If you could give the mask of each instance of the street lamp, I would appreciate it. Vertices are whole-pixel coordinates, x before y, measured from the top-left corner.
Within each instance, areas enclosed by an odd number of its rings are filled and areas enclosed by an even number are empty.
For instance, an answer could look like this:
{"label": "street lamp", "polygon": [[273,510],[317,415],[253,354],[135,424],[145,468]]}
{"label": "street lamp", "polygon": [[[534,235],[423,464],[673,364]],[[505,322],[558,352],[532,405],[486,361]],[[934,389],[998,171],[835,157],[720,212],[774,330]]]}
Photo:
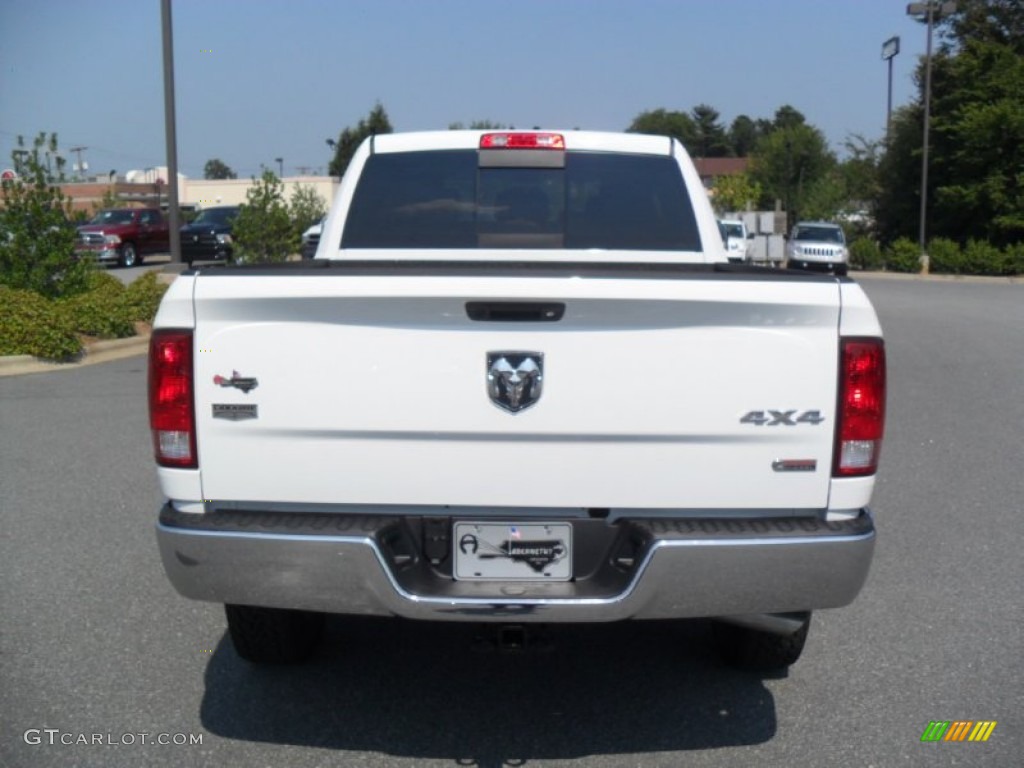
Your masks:
{"label": "street lamp", "polygon": [[920,197],[919,243],[922,274],[928,274],[930,265],[926,247],[927,180],[928,168],[929,134],[931,83],[931,66],[933,29],[935,20],[955,12],[957,8],[956,3],[951,1],[929,0],[926,3],[909,3],[906,11],[908,15],[919,19],[923,17],[926,21],[927,29],[924,113],[921,190]]}
{"label": "street lamp", "polygon": [[277,162],[279,166],[279,178],[283,178],[283,158],[278,157],[274,159],[276,163]]}
{"label": "street lamp", "polygon": [[892,101],[893,59],[900,51],[900,39],[897,35],[883,42],[882,49],[881,58],[888,62],[888,84],[887,107],[886,134],[886,143],[888,144],[890,135],[891,123]]}

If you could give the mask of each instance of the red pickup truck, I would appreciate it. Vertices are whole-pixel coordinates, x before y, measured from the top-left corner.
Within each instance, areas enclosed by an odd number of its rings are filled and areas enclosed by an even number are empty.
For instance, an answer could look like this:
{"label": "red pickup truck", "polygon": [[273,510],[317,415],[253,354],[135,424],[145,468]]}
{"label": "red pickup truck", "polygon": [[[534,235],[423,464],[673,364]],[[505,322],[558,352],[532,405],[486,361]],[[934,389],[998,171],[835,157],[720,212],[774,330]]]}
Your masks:
{"label": "red pickup truck", "polygon": [[135,209],[107,209],[99,211],[89,222],[78,227],[78,243],[75,251],[80,255],[92,257],[100,261],[116,261],[126,268],[142,263],[144,255],[154,253],[165,253],[169,251],[169,228],[167,220],[158,208],[139,208]]}

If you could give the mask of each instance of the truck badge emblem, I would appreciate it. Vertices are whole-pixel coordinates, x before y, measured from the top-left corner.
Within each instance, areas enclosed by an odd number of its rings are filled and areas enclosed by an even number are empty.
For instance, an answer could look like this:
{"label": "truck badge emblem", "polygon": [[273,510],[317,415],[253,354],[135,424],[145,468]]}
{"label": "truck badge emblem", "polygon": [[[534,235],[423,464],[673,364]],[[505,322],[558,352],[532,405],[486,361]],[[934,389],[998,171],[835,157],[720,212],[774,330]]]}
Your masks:
{"label": "truck badge emblem", "polygon": [[487,357],[487,387],[490,398],[495,405],[512,413],[517,413],[535,404],[541,396],[543,379],[543,354],[535,352],[488,352]]}
{"label": "truck badge emblem", "polygon": [[230,379],[224,377],[216,374],[213,378],[213,383],[222,387],[233,387],[238,389],[247,394],[258,386],[258,382],[256,378],[248,378],[240,377],[237,371],[233,371]]}
{"label": "truck badge emblem", "polygon": [[236,421],[258,418],[258,406],[254,404],[250,405],[244,404],[222,404],[214,403],[212,406],[212,417],[215,418]]}

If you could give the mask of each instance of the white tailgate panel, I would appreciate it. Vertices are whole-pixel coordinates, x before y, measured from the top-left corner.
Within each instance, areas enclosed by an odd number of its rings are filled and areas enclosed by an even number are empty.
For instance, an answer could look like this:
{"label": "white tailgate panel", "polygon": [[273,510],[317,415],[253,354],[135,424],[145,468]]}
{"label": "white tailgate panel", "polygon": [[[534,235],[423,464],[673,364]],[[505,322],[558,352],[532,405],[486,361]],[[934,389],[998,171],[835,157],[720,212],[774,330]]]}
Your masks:
{"label": "white tailgate panel", "polygon": [[[467,505],[500,507],[825,508],[828,496],[837,366],[838,288],[831,283],[446,278],[218,277],[197,280],[196,380],[200,461],[204,497],[216,500],[303,503]],[[537,404],[515,415],[491,403],[486,384],[486,355],[494,351],[543,352],[543,392]],[[565,301],[567,315],[558,323],[472,322],[466,317],[465,301],[489,299]],[[819,410],[824,423],[768,426],[740,423],[745,412]],[[211,404],[257,404],[257,419],[234,421],[211,418]],[[215,374],[230,378],[234,371],[259,383],[249,394],[213,384]],[[778,459],[815,460],[815,472],[776,472],[771,465]]]}

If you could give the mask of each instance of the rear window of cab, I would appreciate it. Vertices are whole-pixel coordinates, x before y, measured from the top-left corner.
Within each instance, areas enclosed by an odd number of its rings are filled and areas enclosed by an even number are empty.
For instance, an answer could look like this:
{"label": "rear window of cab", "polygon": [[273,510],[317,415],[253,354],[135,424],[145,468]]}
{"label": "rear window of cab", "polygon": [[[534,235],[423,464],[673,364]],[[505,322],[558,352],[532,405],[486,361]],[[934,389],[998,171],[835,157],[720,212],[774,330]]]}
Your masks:
{"label": "rear window of cab", "polygon": [[342,248],[402,249],[528,248],[699,251],[701,246],[693,208],[676,160],[669,156],[592,152],[566,152],[564,167],[482,167],[477,150],[440,150],[375,154],[368,158],[358,182],[342,236]]}

